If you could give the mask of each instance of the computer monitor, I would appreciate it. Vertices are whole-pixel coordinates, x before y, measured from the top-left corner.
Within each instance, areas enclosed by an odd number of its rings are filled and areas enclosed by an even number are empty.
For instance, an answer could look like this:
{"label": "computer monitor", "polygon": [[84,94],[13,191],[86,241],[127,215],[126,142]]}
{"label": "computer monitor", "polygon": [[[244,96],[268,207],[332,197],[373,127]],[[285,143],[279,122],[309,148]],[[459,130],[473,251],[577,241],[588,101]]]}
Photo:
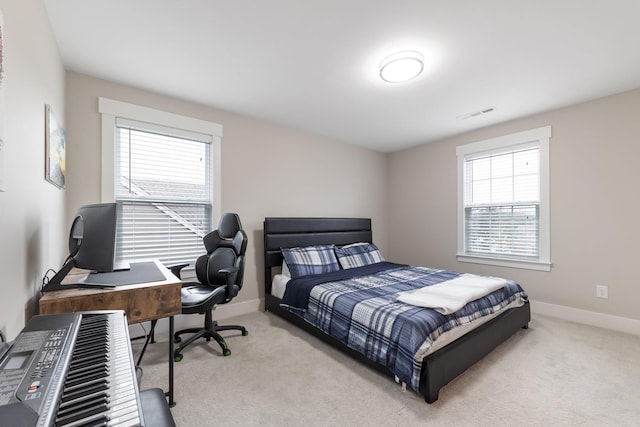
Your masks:
{"label": "computer monitor", "polygon": [[81,206],[77,211],[71,226],[69,234],[69,256],[62,267],[49,281],[43,288],[43,292],[59,289],[68,288],[67,284],[62,287],[61,282],[73,267],[100,272],[111,272],[114,268],[114,263],[116,232],[116,222],[117,214],[116,203],[106,203]]}
{"label": "computer monitor", "polygon": [[108,272],[113,271],[116,233],[116,203],[107,203],[105,204],[96,204],[83,206],[78,209],[70,231],[69,242],[70,255],[74,250],[75,267],[100,272]]}

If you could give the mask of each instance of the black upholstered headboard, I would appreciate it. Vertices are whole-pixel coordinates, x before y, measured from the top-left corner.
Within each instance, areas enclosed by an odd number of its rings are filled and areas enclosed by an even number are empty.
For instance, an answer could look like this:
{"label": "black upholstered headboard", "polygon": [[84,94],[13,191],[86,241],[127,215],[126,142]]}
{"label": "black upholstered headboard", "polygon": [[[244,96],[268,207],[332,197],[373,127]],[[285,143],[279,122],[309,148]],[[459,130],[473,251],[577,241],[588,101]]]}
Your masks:
{"label": "black upholstered headboard", "polygon": [[271,269],[282,265],[282,256],[280,248],[325,244],[334,244],[339,246],[359,242],[372,242],[371,218],[318,218],[286,217],[266,217],[264,223],[264,254],[265,276],[265,289],[267,293],[271,292],[272,273]]}

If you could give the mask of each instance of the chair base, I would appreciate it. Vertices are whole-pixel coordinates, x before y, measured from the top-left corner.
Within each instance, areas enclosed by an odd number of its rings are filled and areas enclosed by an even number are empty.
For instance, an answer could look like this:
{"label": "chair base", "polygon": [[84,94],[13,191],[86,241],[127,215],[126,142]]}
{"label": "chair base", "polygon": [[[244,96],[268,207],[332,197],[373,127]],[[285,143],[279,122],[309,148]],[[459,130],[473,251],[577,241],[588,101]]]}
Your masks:
{"label": "chair base", "polygon": [[[231,355],[231,351],[223,338],[217,331],[237,330],[241,332],[243,336],[249,335],[245,327],[238,325],[219,325],[212,320],[212,310],[208,310],[205,314],[205,324],[203,328],[190,328],[178,331],[174,333],[174,343],[181,343],[178,347],[174,349],[174,361],[178,362],[182,360],[183,357],[182,352],[185,348],[200,338],[205,338],[208,342],[213,338],[220,346],[222,350],[223,356],[227,356]],[[189,333],[193,334],[183,341],[182,340],[180,335]]]}

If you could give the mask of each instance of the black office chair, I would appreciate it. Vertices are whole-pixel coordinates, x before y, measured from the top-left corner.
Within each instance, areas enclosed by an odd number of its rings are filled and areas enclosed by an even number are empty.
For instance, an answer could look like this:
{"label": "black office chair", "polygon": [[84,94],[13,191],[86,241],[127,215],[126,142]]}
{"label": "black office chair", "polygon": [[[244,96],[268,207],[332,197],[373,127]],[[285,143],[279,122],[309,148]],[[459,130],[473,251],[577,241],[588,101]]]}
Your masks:
{"label": "black office chair", "polygon": [[[212,312],[218,304],[228,303],[237,295],[242,286],[244,269],[246,247],[248,239],[242,228],[239,216],[234,213],[225,213],[221,218],[218,228],[205,236],[203,242],[207,253],[196,260],[195,269],[198,281],[183,283],[181,292],[182,308],[182,314],[205,314],[204,328],[191,328],[178,331],[174,335],[174,343],[181,343],[174,351],[174,359],[177,363],[183,359],[182,351],[189,345],[200,338],[204,338],[208,341],[215,339],[221,347],[224,356],[229,356],[231,352],[222,336],[217,332],[228,330],[240,330],[243,336],[249,335],[244,326],[234,325],[221,326],[214,321]],[[181,271],[188,263],[169,267],[177,277],[181,278]],[[187,333],[193,334],[182,342],[180,335]]]}

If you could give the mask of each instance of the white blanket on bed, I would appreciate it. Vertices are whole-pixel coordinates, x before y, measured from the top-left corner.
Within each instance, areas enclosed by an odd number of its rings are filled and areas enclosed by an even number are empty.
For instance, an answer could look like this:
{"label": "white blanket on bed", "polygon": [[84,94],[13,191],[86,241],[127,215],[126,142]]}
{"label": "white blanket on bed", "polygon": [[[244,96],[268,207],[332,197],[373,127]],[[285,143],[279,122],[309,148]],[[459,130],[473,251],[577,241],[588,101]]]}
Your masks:
{"label": "white blanket on bed", "polygon": [[443,314],[450,314],[459,310],[468,303],[491,293],[505,286],[507,282],[505,279],[468,274],[464,274],[453,279],[433,285],[424,287],[415,291],[403,292],[398,295],[397,300],[409,304],[422,307],[431,308]]}

